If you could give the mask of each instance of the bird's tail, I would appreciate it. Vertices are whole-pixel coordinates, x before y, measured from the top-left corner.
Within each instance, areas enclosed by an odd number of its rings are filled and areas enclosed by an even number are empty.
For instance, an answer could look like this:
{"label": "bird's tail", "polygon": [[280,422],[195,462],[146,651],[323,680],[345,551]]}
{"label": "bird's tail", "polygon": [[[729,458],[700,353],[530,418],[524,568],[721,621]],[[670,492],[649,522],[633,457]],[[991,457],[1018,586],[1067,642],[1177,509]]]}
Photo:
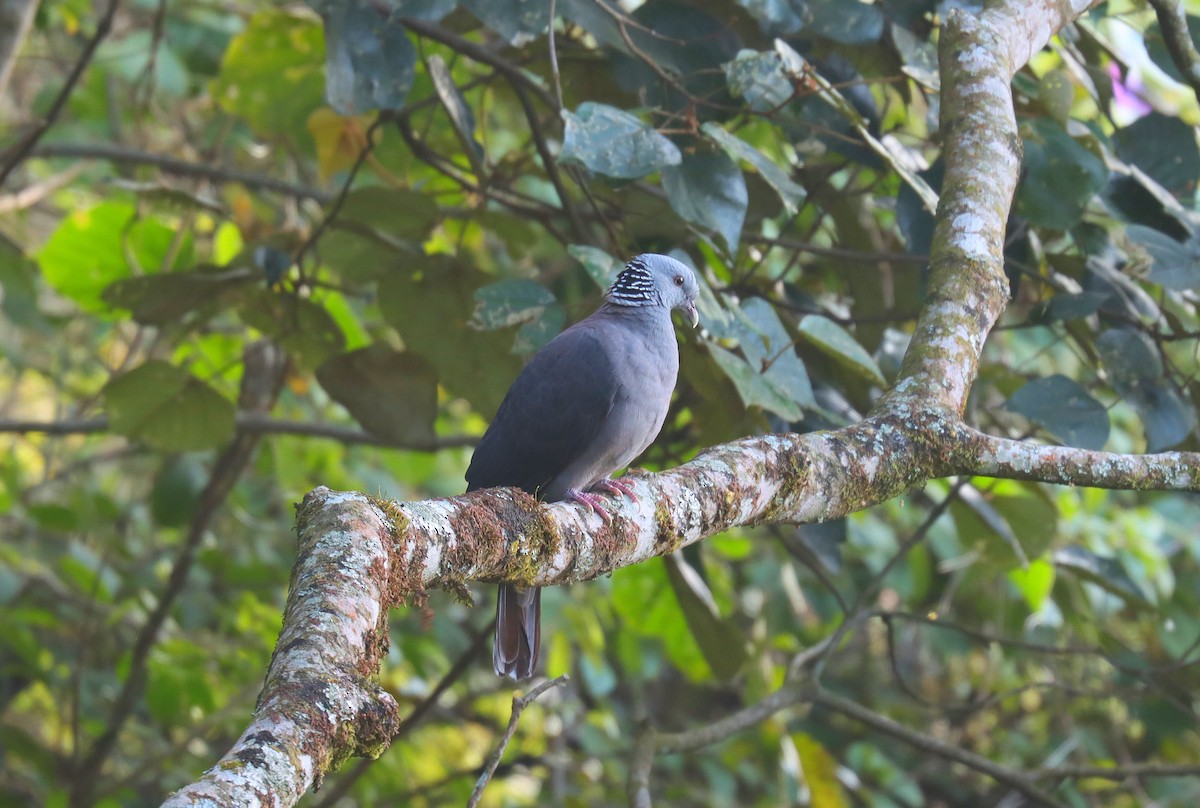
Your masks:
{"label": "bird's tail", "polygon": [[509,676],[518,681],[531,676],[538,660],[540,644],[540,587],[522,587],[511,584],[501,584],[498,591],[496,619],[496,629],[493,651],[493,661],[496,674],[500,676]]}

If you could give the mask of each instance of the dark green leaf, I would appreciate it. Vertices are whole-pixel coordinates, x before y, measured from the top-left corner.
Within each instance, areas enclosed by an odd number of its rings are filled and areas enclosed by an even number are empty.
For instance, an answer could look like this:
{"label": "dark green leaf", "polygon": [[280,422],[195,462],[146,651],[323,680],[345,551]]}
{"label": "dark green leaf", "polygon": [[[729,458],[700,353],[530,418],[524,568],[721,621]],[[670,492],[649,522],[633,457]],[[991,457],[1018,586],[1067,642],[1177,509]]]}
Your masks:
{"label": "dark green leaf", "polygon": [[711,154],[685,154],[679,166],[666,167],[662,171],[663,184],[673,209],[683,218],[697,225],[719,233],[724,238],[729,254],[736,254],[748,202],[745,180],[741,171],[735,163],[723,153]]}
{"label": "dark green leaf", "polygon": [[666,565],[667,575],[692,636],[716,678],[726,682],[737,674],[747,659],[745,640],[734,626],[720,616],[708,587],[696,570],[678,553],[662,559]]}
{"label": "dark green leaf", "polygon": [[560,331],[566,315],[553,296],[546,288],[529,279],[510,279],[487,285],[476,290],[474,294],[476,306],[469,326],[482,330],[491,330],[520,325],[513,351],[519,354],[529,353],[543,346]]}
{"label": "dark green leaf", "polygon": [[560,161],[578,163],[597,173],[617,178],[632,179],[639,178],[668,165],[677,165],[682,161],[679,149],[668,139],[629,113],[604,104],[586,102],[574,113],[564,110],[565,131]]}
{"label": "dark green leaf", "polygon": [[884,19],[884,15],[879,5],[843,0],[806,0],[811,19],[805,30],[843,44],[856,45],[868,44],[878,42],[882,35]]}
{"label": "dark green leaf", "polygon": [[385,318],[400,334],[407,349],[424,356],[437,370],[440,382],[453,393],[470,401],[479,412],[491,417],[521,366],[520,360],[510,352],[507,341],[490,332],[481,332],[468,326],[475,307],[474,292],[485,280],[485,276],[447,257],[433,256],[411,262],[390,272],[379,284],[379,304]]}
{"label": "dark green leaf", "polygon": [[335,321],[324,307],[317,301],[279,293],[264,289],[253,289],[243,300],[239,312],[242,320],[280,343],[302,370],[313,370],[331,356],[342,351],[345,346],[345,337]]}
{"label": "dark green leaf", "polygon": [[1195,410],[1185,402],[1178,391],[1165,376],[1162,360],[1150,338],[1142,332],[1131,329],[1111,329],[1102,333],[1095,344],[1109,375],[1109,379],[1115,390],[1136,409],[1143,422],[1148,452],[1160,451],[1183,440],[1196,424]]}
{"label": "dark green leaf", "polygon": [[478,18],[492,29],[499,33],[514,46],[521,46],[531,40],[534,36],[545,32],[550,22],[549,15],[550,5],[542,0],[464,0],[463,4]]}
{"label": "dark green leaf", "polygon": [[1068,321],[1088,316],[1097,312],[1108,297],[1105,293],[1097,292],[1081,292],[1073,294],[1064,293],[1054,295],[1047,303],[1041,320],[1045,322]]}
{"label": "dark green leaf", "polygon": [[1129,224],[1126,229],[1126,236],[1135,244],[1143,248],[1150,258],[1149,279],[1169,289],[1178,290],[1194,289],[1200,285],[1200,242],[1192,240],[1184,244],[1157,230],[1138,224]]}
{"label": "dark green leaf", "polygon": [[805,197],[805,190],[790,179],[787,172],[760,151],[739,138],[731,134],[715,123],[704,123],[701,130],[735,160],[744,160],[750,163],[766,181],[779,195],[788,213],[795,213],[798,205]]}
{"label": "dark green leaf", "polygon": [[1194,192],[1200,169],[1200,149],[1197,145],[1195,128],[1177,117],[1168,116],[1158,112],[1153,112],[1114,132],[1113,139],[1121,159],[1136,166],[1165,188],[1179,196],[1189,195]]}
{"label": "dark green leaf", "polygon": [[1082,385],[1062,375],[1056,374],[1049,377],[1030,381],[1008,399],[1007,408],[1042,426],[1069,446],[1100,451],[1107,441],[1110,428],[1108,413],[1104,406],[1094,399]]}
{"label": "dark green leaf", "polygon": [[1024,158],[1022,166],[1022,181],[1017,194],[1017,212],[1035,224],[1056,229],[1068,229],[1079,221],[1088,202],[1103,188],[1109,173],[1102,160],[1070,136],[1057,122],[1047,118],[1038,118],[1024,128]]}
{"label": "dark green leaf", "polygon": [[157,524],[163,527],[179,527],[189,524],[195,515],[197,502],[208,480],[208,472],[195,454],[182,454],[167,457],[157,475],[150,496],[151,514]]}
{"label": "dark green leaf", "polygon": [[415,76],[416,51],[397,13],[386,15],[375,4],[355,2],[324,4],[323,12],[327,53],[326,82],[326,96],[331,106],[341,115],[355,115],[374,109],[394,110],[401,106]]}
{"label": "dark green leaf", "polygon": [[330,358],[316,370],[316,375],[323,389],[335,400],[344,406],[365,430],[381,438],[403,445],[430,443],[435,436],[434,424],[437,414],[437,378],[434,370],[421,356],[395,351],[379,342],[365,348]]}
{"label": "dark green leaf", "polygon": [[780,55],[773,51],[759,52],[746,50],[739,53],[736,59],[724,65],[726,76],[730,91],[736,96],[745,98],[750,108],[756,112],[769,113],[783,106],[792,98],[794,90],[791,80],[785,75]]}
{"label": "dark green leaf", "polygon": [[134,320],[145,325],[166,326],[180,324],[186,315],[199,309],[214,308],[228,291],[256,281],[253,272],[245,268],[223,269],[209,267],[188,272],[165,273],[124,279],[111,284],[103,292],[103,300],[114,307],[129,310]]}
{"label": "dark green leaf", "polygon": [[160,360],[152,360],[110,381],[104,388],[104,407],[114,431],[132,439],[143,440],[157,448],[169,451],[193,451],[211,448],[227,443],[234,433],[234,405],[216,391],[185,371]]}
{"label": "dark green leaf", "polygon": [[1116,559],[1101,556],[1077,544],[1054,551],[1053,561],[1057,567],[1071,572],[1083,579],[1100,587],[1106,591],[1123,599],[1130,605],[1148,608],[1150,604],[1145,595]]}
{"label": "dark green leaf", "polygon": [[601,290],[607,290],[613,281],[621,265],[618,261],[601,249],[585,245],[571,245],[566,249],[570,255],[582,264],[588,275]]}
{"label": "dark green leaf", "polygon": [[811,21],[812,15],[805,0],[737,0],[738,4],[747,9],[755,18],[763,29],[764,33],[770,36],[785,36],[798,32]]}
{"label": "dark green leaf", "polygon": [[798,327],[801,334],[813,345],[836,360],[844,366],[869,381],[882,387],[886,386],[886,381],[873,358],[846,330],[830,319],[819,315],[807,315],[801,319]]}

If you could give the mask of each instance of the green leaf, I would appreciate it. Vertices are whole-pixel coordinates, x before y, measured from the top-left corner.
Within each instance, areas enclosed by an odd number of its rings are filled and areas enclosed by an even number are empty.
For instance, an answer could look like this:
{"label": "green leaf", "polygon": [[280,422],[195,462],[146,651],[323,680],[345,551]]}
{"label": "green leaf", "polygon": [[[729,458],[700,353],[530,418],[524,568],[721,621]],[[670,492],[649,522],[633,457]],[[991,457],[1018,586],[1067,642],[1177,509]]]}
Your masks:
{"label": "green leaf", "polygon": [[534,281],[525,279],[507,279],[481,287],[474,292],[475,307],[470,324],[474,329],[487,330],[503,328],[528,322],[539,317],[547,307],[556,303],[554,295],[542,285]]}
{"label": "green leaf", "polygon": [[333,2],[323,4],[322,13],[325,23],[325,38],[327,53],[326,78],[326,98],[337,113],[347,116],[360,114],[371,109],[395,110],[401,106],[415,78],[416,50],[397,12],[384,16],[374,4]]}
{"label": "green leaf", "polygon": [[603,104],[584,102],[575,113],[563,110],[565,129],[560,161],[577,163],[596,173],[623,179],[637,179],[668,165],[678,165],[681,161],[680,151],[671,141],[628,112]]}
{"label": "green leaf", "polygon": [[485,24],[501,35],[513,46],[521,46],[532,40],[535,36],[546,32],[550,23],[549,13],[550,5],[542,0],[463,0],[463,5]]}
{"label": "green leaf", "polygon": [[1064,293],[1055,295],[1046,303],[1043,315],[1039,319],[1044,322],[1068,321],[1085,317],[1097,312],[1108,297],[1107,293],[1097,292],[1081,292],[1072,294]]}
{"label": "green leaf", "polygon": [[1102,160],[1074,139],[1056,122],[1048,118],[1038,118],[1024,128],[1024,158],[1022,168],[1023,181],[1017,191],[1017,212],[1035,224],[1050,228],[1067,230],[1079,221],[1087,204],[1103,187],[1108,178],[1108,171]]}
{"label": "green leaf", "polygon": [[704,581],[693,567],[679,553],[663,558],[669,580],[690,631],[706,661],[716,677],[723,681],[729,681],[738,673],[748,658],[744,637],[731,623],[721,618],[712,595]]}
{"label": "green leaf", "polygon": [[709,122],[702,125],[702,132],[724,149],[729,156],[736,160],[744,160],[754,166],[763,179],[777,192],[788,213],[794,214],[806,195],[803,188],[791,180],[785,171],[760,151],[744,141],[728,132],[716,123]]}
{"label": "green leaf", "polygon": [[395,351],[380,342],[365,348],[330,358],[316,370],[316,374],[321,386],[334,400],[343,405],[365,430],[381,438],[403,445],[431,443],[435,436],[434,424],[438,413],[436,372],[423,358],[408,353]]}
{"label": "green leaf", "polygon": [[1069,446],[1100,451],[1108,440],[1110,424],[1107,409],[1092,397],[1082,385],[1060,374],[1056,374],[1049,377],[1030,381],[1010,397],[1006,404],[1007,408],[1042,426]]}
{"label": "green leaf", "polygon": [[1196,411],[1184,400],[1171,381],[1165,377],[1162,359],[1148,336],[1139,330],[1121,328],[1107,330],[1096,340],[1096,348],[1109,374],[1109,379],[1116,391],[1136,409],[1143,423],[1148,451],[1153,452],[1172,446],[1181,441],[1189,434],[1196,424]]}
{"label": "green leaf", "polygon": [[710,154],[685,154],[680,164],[662,169],[662,181],[672,207],[683,219],[722,235],[729,254],[736,254],[748,203],[748,196],[744,176],[736,164],[723,153]]}
{"label": "green leaf", "polygon": [[808,32],[846,45],[863,45],[878,42],[882,36],[884,20],[884,13],[878,5],[842,0],[808,0],[807,5],[811,17],[806,28]]}
{"label": "green leaf", "polygon": [[108,308],[103,298],[104,289],[114,282],[134,274],[159,271],[170,258],[170,267],[185,265],[191,261],[191,238],[185,238],[176,254],[170,253],[177,232],[153,218],[139,218],[135,207],[122,202],[108,201],[89,209],[76,211],[63,219],[41,250],[37,258],[46,280],[56,291],[75,302],[87,312],[102,312]]}
{"label": "green leaf", "polygon": [[1013,569],[1007,573],[1009,580],[1015,585],[1027,604],[1031,612],[1038,612],[1053,589],[1055,578],[1055,566],[1047,560],[1038,558],[1032,561],[1028,567]]}
{"label": "green leaf", "polygon": [[1121,564],[1114,558],[1100,556],[1077,544],[1054,551],[1053,560],[1058,568],[1066,570],[1120,598],[1130,605],[1144,607],[1151,605],[1143,592],[1129,576]]}
{"label": "green leaf", "polygon": [[803,317],[798,326],[799,332],[812,344],[850,370],[869,381],[882,387],[886,387],[886,381],[871,355],[844,329],[834,321],[820,315],[811,314]]}
{"label": "green leaf", "polygon": [[470,401],[478,411],[489,417],[494,412],[521,366],[520,360],[510,352],[505,340],[490,332],[483,332],[470,328],[468,324],[475,307],[473,292],[486,279],[483,274],[445,256],[428,256],[394,269],[379,283],[378,300],[384,317],[399,333],[408,349],[426,358],[436,368],[440,382],[451,392]]}
{"label": "green leaf", "polygon": [[228,442],[234,434],[234,405],[213,389],[185,371],[161,360],[149,360],[144,364],[110,381],[103,390],[105,412],[114,431],[132,439],[144,441],[157,448],[169,451],[192,451],[212,448]]}
{"label": "green leaf", "polygon": [[793,84],[784,72],[780,55],[774,51],[759,52],[750,50],[742,50],[736,59],[724,65],[728,85],[731,92],[737,96],[745,98],[751,110],[761,113],[767,113],[777,110],[789,102],[794,94]]}
{"label": "green leaf", "polygon": [[220,304],[222,297],[231,290],[257,281],[256,273],[247,268],[219,269],[212,266],[193,271],[167,273],[129,278],[114,282],[103,291],[102,299],[114,308],[127,309],[135,321],[146,325],[165,326],[178,324],[189,314],[200,309],[215,309]]}
{"label": "green leaf", "polygon": [[322,105],[325,81],[324,72],[325,45],[321,27],[311,17],[294,15],[283,11],[263,11],[252,16],[244,31],[234,37],[226,50],[219,75],[211,85],[211,94],[221,108],[244,119],[258,134],[291,137],[304,130],[309,115]]}
{"label": "green leaf", "polygon": [[1194,192],[1200,171],[1200,148],[1197,144],[1194,127],[1179,118],[1153,112],[1114,132],[1113,139],[1119,156],[1123,161],[1135,165],[1162,186],[1178,196],[1188,196]]}
{"label": "green leaf", "polygon": [[593,280],[600,289],[606,291],[613,281],[621,266],[620,262],[601,249],[585,245],[573,245],[568,246],[567,250],[570,255],[582,264],[589,277]]}
{"label": "green leaf", "polygon": [[655,638],[661,644],[672,663],[685,675],[694,681],[702,681],[711,677],[711,671],[691,631],[684,630],[686,618],[668,580],[665,566],[660,564],[642,564],[616,570],[611,577],[612,595],[611,602],[625,629],[643,637]]}
{"label": "green leaf", "polygon": [[252,290],[241,302],[239,313],[243,321],[267,335],[284,347],[290,356],[302,370],[313,370],[333,355],[341,352],[345,346],[345,337],[333,318],[316,299],[304,299],[288,294],[277,293],[267,289],[258,288]]}
{"label": "green leaf", "polygon": [[195,515],[197,502],[208,480],[208,474],[196,454],[181,454],[167,457],[157,475],[150,496],[151,515],[158,525],[164,527],[181,527],[190,523]]}
{"label": "green leaf", "polygon": [[805,733],[793,733],[792,738],[800,763],[800,773],[809,792],[808,804],[816,808],[847,808],[851,805],[837,775],[838,762],[817,739]]}
{"label": "green leaf", "polygon": [[1150,258],[1149,279],[1169,289],[1176,290],[1194,289],[1200,285],[1200,243],[1194,238],[1185,243],[1181,242],[1153,228],[1137,224],[1129,224],[1126,229],[1126,236],[1134,244],[1143,248]]}

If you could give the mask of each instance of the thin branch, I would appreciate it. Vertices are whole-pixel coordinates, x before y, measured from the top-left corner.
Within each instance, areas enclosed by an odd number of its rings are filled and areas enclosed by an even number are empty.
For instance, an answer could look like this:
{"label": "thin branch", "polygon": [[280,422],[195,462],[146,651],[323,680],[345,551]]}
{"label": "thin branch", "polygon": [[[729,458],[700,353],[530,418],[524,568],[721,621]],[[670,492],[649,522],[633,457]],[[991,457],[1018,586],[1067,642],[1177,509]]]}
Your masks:
{"label": "thin branch", "polygon": [[550,109],[558,109],[555,97],[540,84],[532,79],[530,74],[493,51],[487,48],[448,31],[433,23],[413,18],[405,18],[401,20],[403,25],[421,36],[437,41],[474,60],[491,66],[515,83],[519,82],[538,97],[541,102]]}
{"label": "thin branch", "polygon": [[207,163],[193,162],[163,154],[148,152],[110,144],[47,143],[32,149],[32,156],[48,158],[75,158],[104,160],[119,165],[146,165],[155,167],[170,175],[199,178],[221,183],[239,183],[247,187],[271,191],[301,199],[311,199],[320,203],[326,203],[333,199],[333,194],[326,190],[289,182],[268,176]]}
{"label": "thin branch", "polygon": [[[238,433],[220,455],[197,502],[196,511],[161,594],[137,637],[132,650],[124,683],[113,704],[104,730],[88,750],[74,763],[71,780],[70,805],[75,806],[88,805],[104,764],[115,746],[125,724],[142,695],[149,676],[148,665],[150,654],[178,598],[182,594],[203,538],[221,506],[252,458],[261,436],[253,433]],[[269,342],[261,341],[246,346],[245,367],[239,399],[243,405],[264,412],[272,407],[283,384],[287,357],[281,349]]]}
{"label": "thin branch", "polygon": [[877,732],[896,738],[916,748],[958,763],[989,776],[993,779],[1018,791],[1036,804],[1058,808],[1066,808],[1065,804],[1039,788],[1030,778],[1013,770],[995,763],[989,759],[941,741],[933,737],[916,731],[840,696],[822,690],[811,694],[809,698],[814,705],[821,706],[864,724]]}
{"label": "thin branch", "polygon": [[1190,764],[1132,763],[1108,767],[1102,766],[1052,766],[1030,770],[1029,779],[1071,779],[1092,778],[1119,781],[1129,778],[1146,777],[1194,777],[1200,774],[1200,765]]}
{"label": "thin branch", "polygon": [[564,684],[571,678],[567,674],[542,682],[525,695],[513,697],[512,711],[508,725],[496,748],[485,763],[484,768],[467,803],[467,808],[476,808],[487,785],[490,781],[499,764],[504,752],[515,733],[520,715],[525,708],[550,689]]}
{"label": "thin branch", "polygon": [[327,228],[340,212],[349,194],[351,188],[360,170],[375,147],[376,133],[385,123],[391,120],[392,116],[389,112],[379,112],[365,133],[365,144],[359,152],[331,206],[325,213],[319,222],[293,256],[292,262],[303,271],[303,259],[314,246]]}
{"label": "thin branch", "polygon": [[1192,40],[1187,23],[1186,11],[1181,0],[1148,0],[1156,14],[1166,48],[1174,64],[1200,101],[1200,56]]}
{"label": "thin branch", "polygon": [[113,20],[119,5],[119,0],[109,0],[108,8],[98,22],[96,30],[40,124],[29,131],[12,147],[6,153],[4,164],[0,169],[0,188],[12,172],[29,154],[39,141],[56,121],[66,104],[75,86],[90,63],[100,43],[110,32]]}
{"label": "thin branch", "polygon": [[[396,441],[376,436],[356,428],[330,424],[295,421],[274,418],[262,413],[240,412],[236,415],[235,428],[240,433],[262,435],[291,435],[331,439],[346,444],[358,444],[414,451],[435,452],[446,449],[472,447],[478,443],[478,436],[464,435],[439,437],[426,441]],[[0,420],[0,434],[7,433],[20,434],[37,433],[58,436],[110,432],[109,418],[101,416],[96,418],[53,421]]]}

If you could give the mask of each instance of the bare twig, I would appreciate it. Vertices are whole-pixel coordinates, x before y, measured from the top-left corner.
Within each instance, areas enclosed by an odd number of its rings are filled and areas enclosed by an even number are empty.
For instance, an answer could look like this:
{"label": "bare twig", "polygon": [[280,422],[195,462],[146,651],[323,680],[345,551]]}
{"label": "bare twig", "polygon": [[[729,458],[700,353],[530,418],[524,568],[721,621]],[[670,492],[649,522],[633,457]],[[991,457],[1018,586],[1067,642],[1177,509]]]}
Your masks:
{"label": "bare twig", "polygon": [[13,146],[6,153],[3,164],[0,168],[0,185],[1,187],[13,170],[24,160],[57,119],[61,113],[75,86],[93,57],[98,46],[111,30],[112,22],[119,5],[119,0],[109,0],[109,6],[98,22],[96,30],[40,124],[30,130]]}
{"label": "bare twig", "polygon": [[476,808],[486,787],[499,764],[505,750],[515,733],[520,715],[526,707],[548,690],[566,683],[570,678],[568,674],[563,674],[558,677],[542,682],[524,696],[514,696],[511,716],[507,727],[496,748],[485,763],[484,768],[467,803],[467,808]]}
{"label": "bare twig", "polygon": [[998,782],[1017,790],[1036,804],[1058,808],[1065,808],[1064,804],[1037,786],[1030,778],[979,755],[945,743],[931,736],[918,732],[870,710],[853,701],[819,689],[809,697],[813,704],[821,706],[865,724],[874,730],[898,739],[916,748],[958,763],[989,776]]}
{"label": "bare twig", "polygon": [[105,160],[120,165],[150,165],[170,175],[201,178],[217,182],[239,183],[248,187],[271,191],[301,199],[311,199],[322,204],[333,199],[333,194],[325,190],[289,182],[268,176],[207,163],[192,162],[167,155],[138,150],[116,145],[102,144],[51,143],[38,146],[31,151],[32,156],[51,158],[77,158]]}
{"label": "bare twig", "polygon": [[[258,435],[292,435],[331,439],[346,444],[359,444],[416,451],[436,452],[444,449],[470,447],[477,444],[479,437],[467,435],[447,436],[426,441],[398,442],[379,437],[355,428],[332,424],[315,423],[277,419],[262,413],[241,412],[236,415],[235,426],[237,432]],[[53,435],[89,434],[107,432],[110,428],[108,418],[103,417],[49,421],[0,420],[0,434],[7,433],[19,434],[34,433]]]}
{"label": "bare twig", "polygon": [[31,26],[38,4],[38,0],[0,0],[0,105],[2,103],[17,56]]}
{"label": "bare twig", "polygon": [[[219,509],[250,460],[261,436],[253,433],[238,433],[219,457],[197,502],[196,511],[159,599],[139,634],[131,651],[127,676],[113,705],[103,731],[90,748],[76,761],[71,778],[70,804],[75,807],[90,804],[92,794],[104,763],[112,751],[148,680],[148,659],[159,635],[185,585],[202,540]],[[273,406],[284,379],[286,356],[276,345],[264,341],[250,344],[244,353],[246,366],[239,398],[244,406],[266,413]]]}

